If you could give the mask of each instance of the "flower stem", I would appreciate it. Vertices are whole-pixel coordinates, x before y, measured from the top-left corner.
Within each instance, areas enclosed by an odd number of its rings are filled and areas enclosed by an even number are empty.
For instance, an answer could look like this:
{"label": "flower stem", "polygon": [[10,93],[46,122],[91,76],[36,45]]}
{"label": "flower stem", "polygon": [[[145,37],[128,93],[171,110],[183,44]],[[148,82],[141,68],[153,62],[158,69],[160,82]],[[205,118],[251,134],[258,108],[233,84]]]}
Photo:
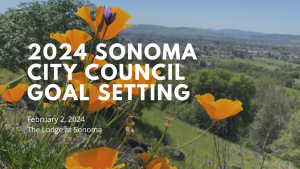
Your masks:
{"label": "flower stem", "polygon": [[129,104],[120,114],[115,117],[107,124],[106,125],[105,127],[108,127],[110,125],[117,119],[126,112],[126,111],[130,106],[132,104]]}
{"label": "flower stem", "polygon": [[[139,100],[139,97],[138,97],[133,109],[132,110],[130,114],[131,116],[133,112],[136,107]],[[125,126],[126,124],[126,122],[124,122],[120,129],[118,131],[116,135],[118,135]],[[121,113],[122,114],[124,114],[122,113],[126,111],[125,110]],[[130,103],[130,105],[131,105],[131,104]]]}
{"label": "flower stem", "polygon": [[196,140],[202,136],[213,126],[216,121],[214,120],[213,120],[211,125],[209,126],[207,130],[206,130],[201,134],[195,138],[188,142],[178,147],[173,150],[174,151],[183,147],[191,143]]}
{"label": "flower stem", "polygon": [[100,42],[101,44],[104,40],[103,39],[106,33],[107,29],[109,25],[108,25],[105,29],[104,33]]}
{"label": "flower stem", "polygon": [[90,54],[91,56],[92,54],[91,53],[94,46],[96,40],[98,36],[96,34],[93,39],[91,47],[89,52],[88,55],[87,61],[85,62],[85,66],[84,70],[86,68],[89,63]]}
{"label": "flower stem", "polygon": [[139,95],[134,106],[131,112],[130,111],[130,115],[133,115],[133,113],[139,101]]}
{"label": "flower stem", "polygon": [[13,103],[14,110],[15,116],[15,126],[14,124],[15,129],[14,127],[15,137],[17,134],[17,130],[16,126],[17,122],[17,114],[16,107],[16,103]]}
{"label": "flower stem", "polygon": [[[66,144],[67,140],[69,136],[70,131],[68,131],[68,134],[67,132],[66,137],[63,145],[61,151],[61,153]],[[80,107],[78,107],[76,114],[75,118],[76,116],[77,118],[80,110]],[[74,122],[73,120],[70,126],[70,129],[73,128],[73,122]]]}
{"label": "flower stem", "polygon": [[130,134],[126,134],[126,135],[124,139],[117,149],[119,151],[121,147],[122,147],[127,140],[127,139]]}
{"label": "flower stem", "polygon": [[93,124],[93,129],[95,126],[98,115],[99,111],[97,111]]}
{"label": "flower stem", "polygon": [[162,141],[165,135],[167,128],[165,126],[165,129],[157,145],[158,146]]}

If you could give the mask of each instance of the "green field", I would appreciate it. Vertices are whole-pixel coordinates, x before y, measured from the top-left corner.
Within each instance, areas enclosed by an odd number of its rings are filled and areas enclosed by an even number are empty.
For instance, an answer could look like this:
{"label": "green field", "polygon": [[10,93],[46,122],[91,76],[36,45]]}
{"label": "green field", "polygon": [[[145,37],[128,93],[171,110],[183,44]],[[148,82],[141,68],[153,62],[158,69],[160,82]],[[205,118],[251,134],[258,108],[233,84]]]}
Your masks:
{"label": "green field", "polygon": [[251,60],[236,58],[233,60],[237,62],[245,63],[257,66],[260,66],[265,68],[269,70],[274,70],[278,67],[271,65],[269,65],[264,63],[256,62]]}
{"label": "green field", "polygon": [[271,59],[267,58],[253,57],[254,60],[266,62],[266,64],[268,63],[272,63],[276,65],[282,66],[291,64],[293,66],[291,67],[297,68],[295,67],[300,66],[300,64],[297,64],[293,63],[280,60]]}
{"label": "green field", "polygon": [[[210,159],[214,163],[209,165],[210,168],[216,168],[217,158],[213,155],[214,139],[212,134],[206,133],[205,135],[197,140],[193,143],[183,148],[183,150],[188,157],[186,161],[181,163],[177,162],[171,160],[171,163],[181,168],[191,169],[190,163],[192,163],[193,168],[197,169],[200,168],[208,168],[208,162]],[[164,124],[167,120],[163,117],[169,116],[156,108],[149,110],[143,111],[142,117],[138,119],[134,135],[135,139],[143,142],[148,144],[151,143],[151,137],[155,137],[159,139],[161,134],[164,129]],[[168,144],[174,147],[177,147],[177,140],[179,145],[183,144],[190,140],[199,135],[199,131],[203,131],[203,130],[181,121],[177,119],[170,122],[171,126],[167,132],[167,136]],[[233,143],[229,143],[229,153],[230,157],[226,159],[228,162],[227,166],[229,167],[233,165],[237,166],[242,165],[241,153],[243,157],[244,168],[247,169],[257,168],[257,159],[251,150]],[[283,161],[277,162],[271,161],[272,168],[277,168],[280,166],[289,166],[287,162],[285,165]],[[220,143],[225,142],[224,140],[220,139],[219,140]],[[269,162],[268,160],[265,164],[267,165]]]}
{"label": "green field", "polygon": [[[300,64],[297,64],[284,61],[272,59],[266,58],[258,58],[254,57],[254,60],[243,59],[239,58],[230,59],[226,59],[213,56],[210,56],[210,57],[206,59],[201,59],[201,58],[198,60],[205,60],[207,61],[211,60],[215,60],[217,63],[222,64],[229,64],[232,62],[239,62],[263,67],[269,70],[274,70],[277,68],[283,67],[285,65],[289,66],[287,65],[291,64],[293,68],[297,68],[295,67],[300,66]],[[270,65],[273,64],[275,65]]]}

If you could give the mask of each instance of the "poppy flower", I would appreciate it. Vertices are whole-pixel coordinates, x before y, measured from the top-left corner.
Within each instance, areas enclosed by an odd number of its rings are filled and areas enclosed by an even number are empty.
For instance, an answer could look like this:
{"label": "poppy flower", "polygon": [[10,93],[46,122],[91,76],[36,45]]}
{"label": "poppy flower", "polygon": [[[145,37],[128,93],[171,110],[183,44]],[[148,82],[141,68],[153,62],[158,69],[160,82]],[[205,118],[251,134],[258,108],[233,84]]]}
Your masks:
{"label": "poppy flower", "polygon": [[[113,85],[118,83],[117,82],[116,80],[112,80],[112,81],[108,83],[109,86],[108,88],[103,88],[104,90],[110,93],[113,93]],[[100,85],[105,84],[107,84],[107,83],[103,82],[105,83],[98,83],[92,84],[98,88],[96,89],[99,89]],[[128,91],[124,88],[122,88],[122,92],[126,92]],[[119,88],[118,89],[119,91]]]}
{"label": "poppy flower", "polygon": [[[146,169],[177,169],[177,167],[167,166],[169,162],[169,160],[167,158],[163,157],[159,158],[158,158],[151,161],[146,165]],[[140,157],[141,157],[144,163],[147,163],[150,158],[151,158],[151,154],[147,153],[142,153],[137,155]]]}
{"label": "poppy flower", "polygon": [[[44,102],[43,104],[43,108],[49,109],[48,108],[52,105],[49,103]],[[54,107],[58,107],[58,105],[54,105]]]}
{"label": "poppy flower", "polygon": [[[72,80],[70,80],[70,81],[74,87],[74,89],[76,89],[80,87],[80,84],[84,84],[88,83],[85,81],[88,80],[84,72],[80,72],[78,73],[72,73]],[[66,76],[68,79],[68,74]]]}
{"label": "poppy flower", "polygon": [[[129,90],[126,88],[124,88],[124,85],[127,84],[136,84],[134,85],[141,84],[148,84],[148,88],[145,88],[145,91],[149,89],[151,87],[151,83],[152,84],[156,85],[156,81],[152,73],[152,69],[149,68],[149,80],[146,80],[140,72],[139,75],[139,79],[138,81],[135,75],[135,66],[136,65],[132,66],[132,78],[128,80],[124,80],[120,78],[116,80],[117,85],[118,84],[122,84],[124,89],[123,88],[123,92],[127,92]],[[132,89],[132,94],[138,97],[140,88],[136,87],[135,87],[133,88]],[[146,67],[141,65],[141,69],[142,67],[143,71],[145,71]],[[162,73],[160,71],[156,71],[157,76],[158,75]],[[127,66],[127,70],[128,69],[128,65],[127,64],[126,68]]]}
{"label": "poppy flower", "polygon": [[[80,88],[80,84],[85,84],[89,83],[89,79],[86,76],[84,72],[79,72],[77,73],[72,73],[72,80],[70,80],[70,81],[74,87],[75,90],[79,88]],[[107,84],[105,83],[93,83],[95,84],[91,84],[97,87],[98,90],[100,88],[98,87],[102,84]],[[78,98],[79,96],[79,92],[77,96]],[[68,74],[66,76],[68,79]],[[111,91],[112,93],[112,88]]]}
{"label": "poppy flower", "polygon": [[[88,80],[88,79],[85,74],[84,72],[81,72],[77,73],[73,73],[72,76],[72,80],[70,80],[70,81],[74,87],[75,89],[80,88],[80,84],[86,84],[86,80]],[[113,80],[108,84],[110,86],[108,88],[104,88],[107,92],[112,93],[113,91],[113,84],[116,84],[116,82],[117,81]],[[99,91],[99,87],[103,84],[107,84],[108,83],[102,82],[104,83],[93,83],[92,85],[96,87]],[[77,96],[79,97],[79,92]],[[68,75],[65,76],[68,78]]]}
{"label": "poppy flower", "polygon": [[241,111],[243,110],[242,105],[243,104],[239,101],[233,101],[226,99],[220,99],[216,101],[215,100],[213,95],[209,94],[205,94],[203,95],[198,95],[194,96],[198,99],[198,101],[203,107],[211,118],[213,120],[221,120],[226,118],[237,114]]}
{"label": "poppy flower", "polygon": [[[29,86],[30,85],[24,84],[18,84],[18,85],[11,89],[7,89],[2,93],[1,97],[8,102],[14,103],[18,101],[23,97],[24,93],[28,90]],[[5,89],[7,85],[0,85],[0,92]]]}
{"label": "poppy flower", "polygon": [[92,67],[94,68],[89,69],[92,71],[96,71],[97,70],[106,64],[107,64],[106,60],[101,60],[97,59],[92,55],[91,54],[89,58],[88,55],[87,53],[84,61],[80,56],[80,60],[85,64],[88,59],[89,59],[89,64],[95,64],[99,65],[98,68]]}
{"label": "poppy flower", "polygon": [[126,165],[124,164],[120,164],[114,167],[113,167],[115,162],[116,162],[118,154],[118,151],[110,148],[104,147],[100,147],[102,148],[98,148],[84,151],[75,153],[73,156],[67,158],[65,165],[66,169],[118,169],[122,168]]}
{"label": "poppy flower", "polygon": [[[126,28],[132,26],[125,23],[131,18],[131,15],[124,11],[120,8],[114,7],[109,7],[112,9],[106,9],[106,7],[104,12],[102,6],[97,7],[96,17],[96,21],[94,22],[91,17],[90,14],[91,9],[89,7],[83,6],[78,10],[77,15],[79,16],[88,23],[93,30],[95,34],[97,34],[97,30],[102,20],[103,16],[108,19],[107,20],[104,24],[101,32],[98,33],[99,38],[103,40],[108,40],[114,37]],[[104,37],[103,38],[104,31],[105,33]],[[109,26],[108,28],[106,27]]]}
{"label": "poppy flower", "polygon": [[[66,43],[70,44],[71,48],[71,52],[75,53],[78,48],[81,44],[85,43],[93,38],[90,35],[83,31],[77,30],[69,30],[65,32],[67,33],[65,34],[55,33],[51,33],[50,36],[50,38],[54,39],[61,43],[61,44]],[[64,48],[67,50],[67,47]]]}
{"label": "poppy flower", "polygon": [[[107,100],[100,100],[98,99],[100,95],[101,96],[104,97],[105,95],[99,91],[99,86],[102,84],[107,84],[105,83],[101,83],[89,84],[88,80],[86,83],[87,78],[84,72],[80,72],[78,73],[73,73],[72,76],[72,80],[70,80],[75,89],[75,92],[78,98],[80,98],[80,84],[84,84],[85,88],[83,92],[84,96],[86,95],[87,90],[88,88],[89,94],[89,106],[86,110],[87,112],[92,113],[93,113],[100,110],[104,108],[108,108],[113,104],[115,104],[115,101],[113,99],[112,94],[110,94],[111,97]],[[105,89],[110,93],[112,93],[112,87],[110,87],[111,89],[109,90]],[[67,77],[68,79],[68,74]]]}
{"label": "poppy flower", "polygon": [[[90,113],[93,113],[100,110],[104,108],[108,108],[113,104],[115,104],[116,100],[115,102],[111,96],[108,100],[99,100],[98,97],[100,96],[104,97],[105,95],[98,90],[96,86],[92,84],[88,84],[89,96],[89,105],[86,111]],[[75,91],[78,96],[80,91],[80,90],[78,87]]]}

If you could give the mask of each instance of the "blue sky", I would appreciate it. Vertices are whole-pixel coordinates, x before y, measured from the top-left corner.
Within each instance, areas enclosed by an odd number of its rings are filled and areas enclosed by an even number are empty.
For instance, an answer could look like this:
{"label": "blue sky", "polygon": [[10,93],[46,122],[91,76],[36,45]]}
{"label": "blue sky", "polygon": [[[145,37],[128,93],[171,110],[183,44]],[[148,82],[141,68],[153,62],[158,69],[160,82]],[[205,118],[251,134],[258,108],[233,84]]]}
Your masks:
{"label": "blue sky", "polygon": [[[193,27],[219,29],[236,29],[259,32],[268,33],[295,34],[300,35],[300,0],[147,0],[89,0],[98,6],[105,5],[120,7],[132,15],[132,19],[127,23],[134,24],[151,24],[172,27]],[[0,12],[6,12],[7,8],[16,7],[19,2],[28,2],[33,0],[9,0],[1,3]]]}

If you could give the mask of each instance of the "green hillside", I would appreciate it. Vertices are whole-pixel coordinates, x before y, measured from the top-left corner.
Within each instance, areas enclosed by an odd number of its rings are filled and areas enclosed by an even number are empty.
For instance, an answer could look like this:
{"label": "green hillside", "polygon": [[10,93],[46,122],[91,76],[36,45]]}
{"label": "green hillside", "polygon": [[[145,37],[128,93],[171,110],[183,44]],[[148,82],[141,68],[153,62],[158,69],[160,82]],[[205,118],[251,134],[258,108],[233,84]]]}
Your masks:
{"label": "green hillside", "polygon": [[169,27],[153,25],[140,24],[138,25],[132,25],[130,29],[126,29],[120,34],[128,33],[132,34],[155,35],[171,36],[182,37],[199,37],[219,39],[228,40],[234,40],[251,42],[258,43],[270,43],[290,46],[291,45],[300,45],[300,36],[293,35],[277,34],[255,35],[249,35],[229,34],[215,33],[204,30],[199,28],[183,27]]}
{"label": "green hillside", "polygon": [[[190,169],[192,168],[190,165],[192,163],[193,168],[216,168],[217,159],[213,152],[214,146],[214,139],[212,134],[206,133],[205,135],[197,140],[193,143],[183,148],[184,153],[189,156],[185,162],[177,162],[171,160],[171,164],[178,166],[181,169],[185,168]],[[150,144],[152,140],[150,138],[156,137],[158,140],[160,137],[160,135],[164,129],[164,124],[167,120],[163,117],[169,116],[163,112],[158,109],[154,108],[155,109],[147,110],[143,111],[142,117],[137,120],[137,124],[135,130],[134,136],[138,140]],[[168,144],[174,147],[177,147],[177,140],[179,145],[183,144],[190,140],[199,135],[203,130],[181,121],[177,119],[175,119],[169,124],[173,125],[167,130],[167,138]],[[227,142],[229,145],[229,155],[227,166],[242,166],[242,163],[245,163],[243,168],[247,169],[258,168],[257,163],[257,159],[255,155],[251,150],[237,144]],[[283,162],[279,160],[278,161],[272,157],[271,166],[273,166],[269,168],[277,168],[280,166],[289,166],[288,162]],[[219,138],[220,148],[226,141],[220,138]],[[213,164],[208,165],[208,161],[213,161]],[[264,164],[268,165],[270,161],[269,160]]]}
{"label": "green hillside", "polygon": [[216,33],[212,33],[201,29],[193,28],[182,27],[174,28],[166,27],[162,26],[150,25],[132,25],[130,29],[127,29],[122,32],[124,33],[143,34],[154,35],[158,35],[177,36],[196,36],[215,37],[219,37],[220,35]]}

